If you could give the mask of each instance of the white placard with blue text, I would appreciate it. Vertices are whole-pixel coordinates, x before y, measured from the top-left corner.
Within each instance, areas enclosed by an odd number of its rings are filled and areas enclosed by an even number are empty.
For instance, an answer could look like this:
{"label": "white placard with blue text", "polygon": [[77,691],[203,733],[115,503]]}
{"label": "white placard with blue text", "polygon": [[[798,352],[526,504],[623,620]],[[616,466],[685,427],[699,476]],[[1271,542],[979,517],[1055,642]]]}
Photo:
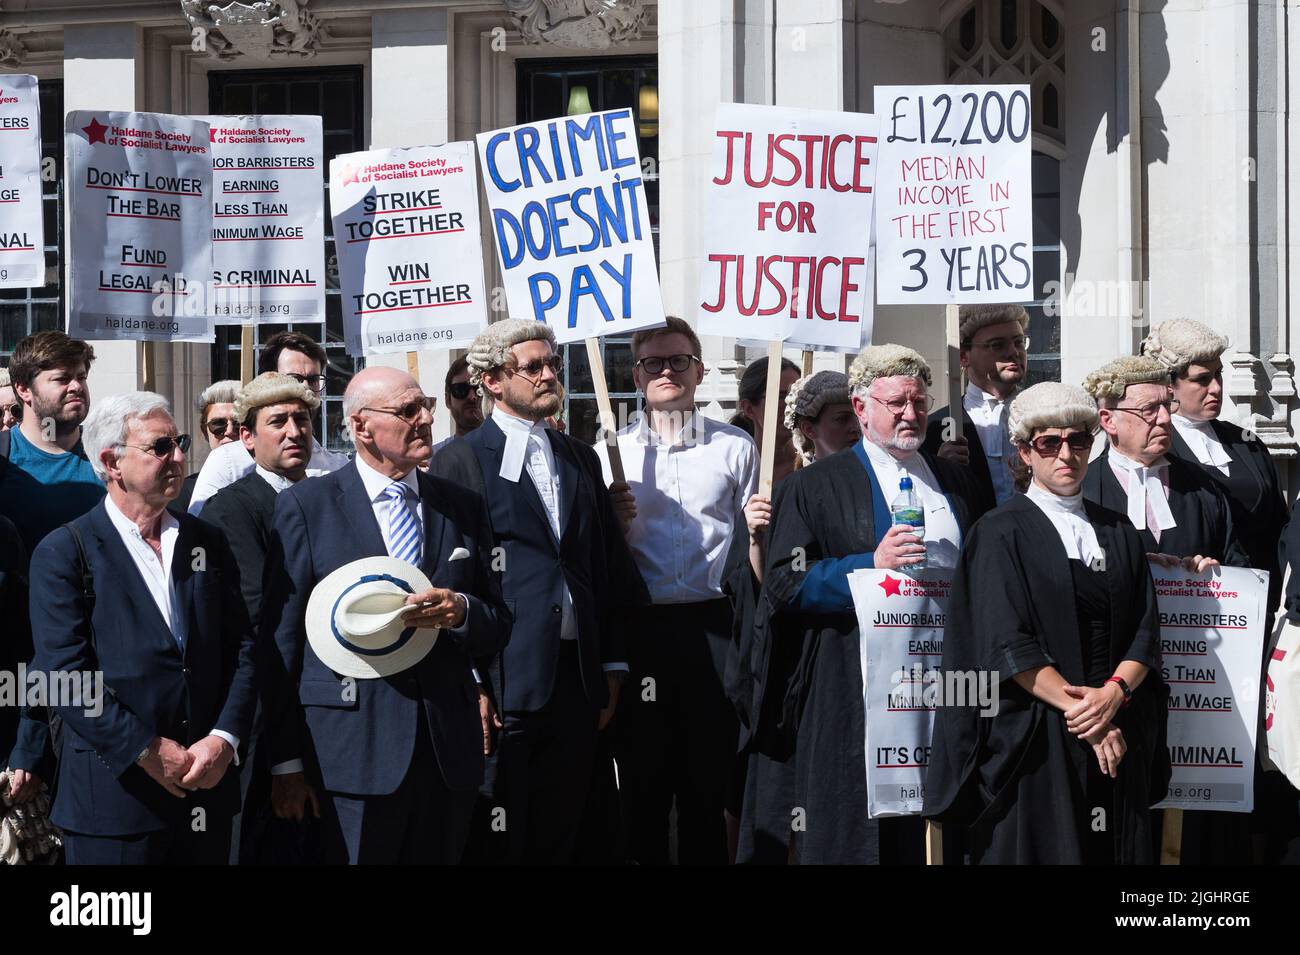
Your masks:
{"label": "white placard with blue text", "polygon": [[0,288],[40,287],[46,284],[43,220],[38,82],[34,75],[0,75],[0,227]]}
{"label": "white placard with blue text", "polygon": [[546,321],[561,344],[664,325],[664,315],[637,142],[637,127],[630,109],[563,117],[479,134],[477,140],[510,317]]}

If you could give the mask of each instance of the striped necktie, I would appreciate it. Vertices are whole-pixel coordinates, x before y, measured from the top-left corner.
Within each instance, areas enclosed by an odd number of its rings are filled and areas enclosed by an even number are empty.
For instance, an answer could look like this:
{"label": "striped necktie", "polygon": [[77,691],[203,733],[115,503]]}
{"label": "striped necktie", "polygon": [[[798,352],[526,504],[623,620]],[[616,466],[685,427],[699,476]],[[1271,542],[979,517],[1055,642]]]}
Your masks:
{"label": "striped necktie", "polygon": [[385,494],[389,501],[388,516],[389,529],[388,540],[388,548],[390,556],[410,563],[418,567],[421,561],[422,543],[419,524],[407,503],[408,487],[400,482],[394,482],[385,489]]}

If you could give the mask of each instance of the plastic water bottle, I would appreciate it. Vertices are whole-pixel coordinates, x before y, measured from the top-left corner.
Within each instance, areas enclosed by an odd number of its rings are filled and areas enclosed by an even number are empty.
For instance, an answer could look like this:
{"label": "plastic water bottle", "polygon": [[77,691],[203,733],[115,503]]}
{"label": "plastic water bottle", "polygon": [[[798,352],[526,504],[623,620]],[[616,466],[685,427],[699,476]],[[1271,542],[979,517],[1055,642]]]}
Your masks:
{"label": "plastic water bottle", "polygon": [[[924,508],[914,491],[912,479],[905,475],[899,481],[899,493],[891,505],[892,525],[909,525],[915,529],[916,536],[924,540],[925,530],[925,519]],[[905,565],[905,569],[920,569],[926,567],[924,556],[920,562]]]}

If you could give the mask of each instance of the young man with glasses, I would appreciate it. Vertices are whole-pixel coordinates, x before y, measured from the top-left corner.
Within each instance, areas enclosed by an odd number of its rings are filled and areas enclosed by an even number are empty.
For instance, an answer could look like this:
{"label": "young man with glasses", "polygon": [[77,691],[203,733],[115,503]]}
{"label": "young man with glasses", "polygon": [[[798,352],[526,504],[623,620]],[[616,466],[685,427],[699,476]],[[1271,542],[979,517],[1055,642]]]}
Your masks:
{"label": "young man with glasses", "polygon": [[482,402],[477,389],[470,383],[470,370],[467,359],[463,356],[451,363],[445,376],[444,400],[453,424],[453,434],[434,445],[434,456],[450,442],[464,437],[482,424],[484,420]]}
{"label": "young man with glasses", "polygon": [[[633,687],[653,678],[657,691],[649,701],[640,693],[627,694],[621,701],[616,752],[630,858],[642,864],[668,863],[670,813],[676,804],[678,862],[682,864],[725,864],[728,859],[724,813],[729,775],[737,744],[737,718],[724,687],[732,626],[732,608],[722,589],[724,567],[734,533],[747,533],[741,510],[757,488],[759,464],[755,443],[739,429],[707,418],[695,408],[695,393],[704,376],[700,342],[693,328],[680,318],[668,317],[665,327],[636,332],[632,340],[634,384],[644,396],[644,413],[615,435],[629,487],[623,512],[628,544],[652,599],[652,608],[628,623],[628,654]],[[594,444],[607,480],[612,480],[607,441]]]}
{"label": "young man with glasses", "polygon": [[[304,384],[319,398],[324,394],[327,356],[321,345],[306,335],[298,332],[286,331],[274,335],[263,344],[258,361],[259,374],[278,372]],[[208,498],[253,471],[256,462],[239,441],[233,441],[215,449],[203,464],[195,484],[188,510],[198,516]],[[307,476],[312,477],[332,473],[348,463],[348,456],[325,449],[314,436],[312,442],[312,457],[307,468]]]}
{"label": "young man with glasses", "polygon": [[947,405],[930,415],[924,448],[971,470],[980,487],[989,495],[990,507],[1004,503],[1015,494],[1014,480],[1009,464],[1015,456],[1007,433],[1007,416],[1010,403],[1027,375],[1028,313],[1021,305],[971,305],[959,307],[960,361],[968,382],[963,399],[963,433],[953,434]]}
{"label": "young man with glasses", "polygon": [[[768,540],[766,568],[757,616],[763,638],[754,653],[756,745],[776,760],[795,753],[794,805],[804,809],[804,829],[793,833],[792,859],[805,864],[921,862],[925,836],[919,818],[872,820],[867,817],[863,695],[859,630],[847,576],[859,567],[903,570],[925,558],[928,567],[954,566],[964,538],[987,504],[969,470],[921,450],[929,407],[931,372],[924,358],[910,348],[889,344],[866,347],[850,367],[851,402],[864,436],[852,449],[796,471],[778,486]],[[892,525],[890,508],[904,476],[909,477],[926,514],[923,539],[909,525]]]}
{"label": "young man with glasses", "polygon": [[504,651],[477,661],[477,674],[500,719],[485,728],[484,750],[490,749],[492,728],[501,730],[496,750],[488,759],[485,784],[470,839],[468,861],[558,864],[572,862],[597,752],[597,734],[611,720],[628,667],[623,642],[627,624],[648,600],[602,477],[599,461],[592,449],[544,424],[560,407],[559,380],[563,367],[552,330],[542,322],[509,319],[492,324],[472,344],[467,356],[474,385],[495,400],[493,411],[481,427],[445,447],[433,464],[432,471],[484,494],[500,556],[503,589],[515,623]]}

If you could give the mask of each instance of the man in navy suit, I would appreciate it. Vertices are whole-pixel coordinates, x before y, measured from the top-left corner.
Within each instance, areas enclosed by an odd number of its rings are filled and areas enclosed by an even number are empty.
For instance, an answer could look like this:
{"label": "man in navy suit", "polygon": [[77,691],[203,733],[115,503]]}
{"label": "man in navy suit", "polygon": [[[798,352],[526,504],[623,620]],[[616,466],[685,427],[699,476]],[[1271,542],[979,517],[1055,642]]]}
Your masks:
{"label": "man in navy suit", "polygon": [[[424,474],[417,465],[429,458],[433,402],[409,374],[375,366],[354,376],[343,401],[357,451],[355,462],[331,474],[296,484],[277,498],[266,566],[260,627],[265,735],[271,765],[273,806],[282,818],[300,818],[309,802],[321,816],[324,861],[343,863],[458,863],[483,770],[478,694],[471,672],[473,656],[494,654],[507,644],[511,623],[491,561],[491,531],[482,497],[451,482]],[[409,596],[408,625],[443,628],[431,651],[409,670],[375,679],[343,679],[320,660],[307,641],[303,617],[314,586],[333,571],[358,559],[385,555],[410,560],[429,577],[433,589]]]}
{"label": "man in navy suit", "polygon": [[470,860],[561,864],[571,861],[588,794],[598,734],[612,717],[627,666],[621,635],[632,607],[649,602],[591,448],[545,425],[545,418],[558,412],[561,360],[555,353],[555,336],[545,323],[509,319],[494,324],[475,341],[467,355],[474,383],[495,400],[494,411],[482,426],[441,450],[432,468],[466,487],[482,488],[502,560],[504,594],[516,621],[509,645],[502,654],[480,661],[478,671],[502,716],[499,748],[489,759],[485,799],[471,837]]}
{"label": "man in navy suit", "polygon": [[[233,559],[221,533],[186,515],[174,517],[165,508],[180,490],[189,435],[178,435],[166,399],[151,392],[132,392],[102,401],[83,425],[82,440],[89,460],[107,487],[107,497],[86,514],[49,534],[36,548],[31,565],[31,617],[36,669],[50,675],[53,707],[65,725],[52,820],[65,831],[65,858],[71,864],[226,863],[239,793],[237,774],[227,771],[250,733],[255,703],[253,634],[241,598]],[[82,688],[79,701],[69,687]]]}

